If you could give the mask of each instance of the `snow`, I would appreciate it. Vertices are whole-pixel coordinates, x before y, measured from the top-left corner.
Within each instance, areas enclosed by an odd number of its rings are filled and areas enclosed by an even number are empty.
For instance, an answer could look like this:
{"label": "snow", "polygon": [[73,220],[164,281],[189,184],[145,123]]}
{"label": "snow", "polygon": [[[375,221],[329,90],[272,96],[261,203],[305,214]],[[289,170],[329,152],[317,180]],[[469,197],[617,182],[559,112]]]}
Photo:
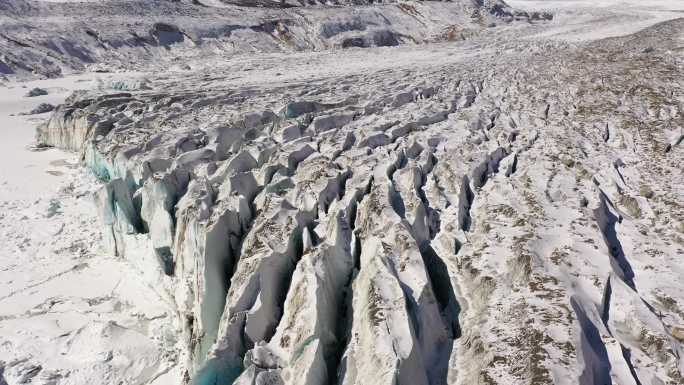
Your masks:
{"label": "snow", "polygon": [[[87,75],[14,84],[0,90],[0,164],[0,242],[3,250],[0,254],[0,358],[4,379],[11,384],[23,378],[34,383],[85,384],[97,378],[106,383],[146,383],[159,375],[156,384],[168,384],[169,376],[176,378],[173,361],[174,352],[173,309],[147,284],[139,270],[130,264],[101,252],[99,227],[90,195],[99,183],[78,165],[78,155],[55,149],[33,150],[35,125],[48,116],[17,116],[43,101],[58,105],[72,90],[98,87],[100,75]],[[28,98],[23,95],[34,86],[48,90],[48,95]],[[38,365],[42,370],[32,373]]]}

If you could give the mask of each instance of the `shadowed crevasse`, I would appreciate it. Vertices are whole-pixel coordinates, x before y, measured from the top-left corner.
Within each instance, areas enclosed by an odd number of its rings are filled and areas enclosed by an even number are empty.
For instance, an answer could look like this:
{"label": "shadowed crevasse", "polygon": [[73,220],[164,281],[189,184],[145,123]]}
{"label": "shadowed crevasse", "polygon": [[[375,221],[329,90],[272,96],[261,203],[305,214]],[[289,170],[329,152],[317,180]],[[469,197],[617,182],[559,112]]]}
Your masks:
{"label": "shadowed crevasse", "polygon": [[594,210],[594,217],[602,234],[611,258],[611,265],[616,274],[628,284],[632,289],[636,289],[634,281],[634,273],[630,263],[627,259],[620,241],[617,235],[616,224],[620,223],[623,219],[613,213],[614,207],[606,195],[601,191],[599,194],[599,207]]}

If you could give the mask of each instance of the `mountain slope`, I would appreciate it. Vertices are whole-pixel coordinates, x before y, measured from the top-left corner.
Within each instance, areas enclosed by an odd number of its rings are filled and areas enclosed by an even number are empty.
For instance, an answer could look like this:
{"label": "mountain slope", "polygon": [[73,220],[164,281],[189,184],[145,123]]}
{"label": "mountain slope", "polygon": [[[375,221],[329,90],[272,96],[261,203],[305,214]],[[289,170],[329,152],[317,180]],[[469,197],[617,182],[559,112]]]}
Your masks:
{"label": "mountain slope", "polygon": [[145,1],[63,2],[59,3],[3,0],[0,16],[0,75],[13,78],[34,77],[54,77],[85,70],[138,70],[152,67],[167,68],[179,60],[265,52],[294,51],[354,47],[389,46],[468,38],[490,25],[508,22],[516,18],[525,20],[542,18],[540,14],[514,13],[501,3],[483,5],[466,0],[444,3],[429,2],[419,3],[381,4],[372,6],[277,8],[228,5],[219,8],[190,3],[162,1]]}

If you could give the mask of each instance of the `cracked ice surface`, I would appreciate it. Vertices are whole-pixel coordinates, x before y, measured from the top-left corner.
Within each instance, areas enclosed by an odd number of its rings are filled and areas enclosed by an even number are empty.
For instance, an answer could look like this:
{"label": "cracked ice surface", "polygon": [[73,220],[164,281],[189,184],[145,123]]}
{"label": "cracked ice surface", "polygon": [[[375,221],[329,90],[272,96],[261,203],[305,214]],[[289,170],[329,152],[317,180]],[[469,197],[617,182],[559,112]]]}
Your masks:
{"label": "cracked ice surface", "polygon": [[[684,367],[684,301],[681,260],[684,249],[682,90],[684,22],[669,13],[638,30],[608,35],[592,13],[565,7],[559,21],[513,22],[484,30],[462,42],[315,52],[274,52],[210,60],[182,72],[144,74],[144,87],[123,92],[100,90],[77,93],[64,102],[38,130],[38,143],[77,151],[82,164],[101,180],[92,187],[98,221],[89,213],[90,240],[118,259],[104,258],[99,265],[107,272],[130,268],[144,275],[125,289],[148,285],[155,288],[157,308],[139,303],[145,315],[117,310],[104,328],[85,328],[68,342],[122,333],[118,341],[133,341],[170,354],[159,362],[176,364],[167,382],[205,384],[607,384],[681,384]],[[18,286],[21,293],[90,270],[88,260],[48,270],[45,276]],[[84,301],[106,313],[121,285],[97,268],[81,280],[96,279],[108,290]],[[47,314],[79,306],[76,300],[44,299],[19,314]],[[163,368],[141,360],[128,369],[110,371],[146,381]],[[11,379],[43,373],[42,362],[14,361]],[[600,20],[613,26],[626,19],[622,10],[604,9]],[[66,203],[43,202],[51,218],[68,214]],[[147,338],[172,335],[149,345],[131,335],[147,323]],[[573,11],[582,16],[583,36],[567,18]],[[116,354],[103,353],[98,362],[115,362]]]}

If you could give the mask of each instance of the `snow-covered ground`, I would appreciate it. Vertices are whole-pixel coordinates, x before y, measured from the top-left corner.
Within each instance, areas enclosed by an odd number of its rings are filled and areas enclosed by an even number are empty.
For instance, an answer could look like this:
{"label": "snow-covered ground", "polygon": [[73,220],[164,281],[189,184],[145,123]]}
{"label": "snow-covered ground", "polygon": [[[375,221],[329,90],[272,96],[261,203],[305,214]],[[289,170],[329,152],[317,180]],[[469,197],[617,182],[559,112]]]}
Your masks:
{"label": "snow-covered ground", "polygon": [[[139,384],[158,378],[156,384],[169,384],[179,375],[173,372],[174,349],[173,308],[141,279],[141,273],[130,264],[100,252],[101,233],[90,194],[99,184],[94,177],[79,166],[78,155],[55,149],[33,150],[36,125],[50,115],[17,116],[43,102],[58,104],[74,90],[97,87],[99,75],[90,75],[14,84],[0,90],[0,225],[0,372],[0,383],[67,384],[87,384],[96,379],[103,384]],[[28,98],[23,95],[34,86],[48,90],[48,95]]]}
{"label": "snow-covered ground", "polygon": [[684,1],[678,0],[517,0],[508,0],[508,4],[519,9],[530,10],[545,10],[554,13],[554,19],[549,28],[535,36],[540,37],[571,41],[581,41],[628,35],[660,22],[683,17]]}

